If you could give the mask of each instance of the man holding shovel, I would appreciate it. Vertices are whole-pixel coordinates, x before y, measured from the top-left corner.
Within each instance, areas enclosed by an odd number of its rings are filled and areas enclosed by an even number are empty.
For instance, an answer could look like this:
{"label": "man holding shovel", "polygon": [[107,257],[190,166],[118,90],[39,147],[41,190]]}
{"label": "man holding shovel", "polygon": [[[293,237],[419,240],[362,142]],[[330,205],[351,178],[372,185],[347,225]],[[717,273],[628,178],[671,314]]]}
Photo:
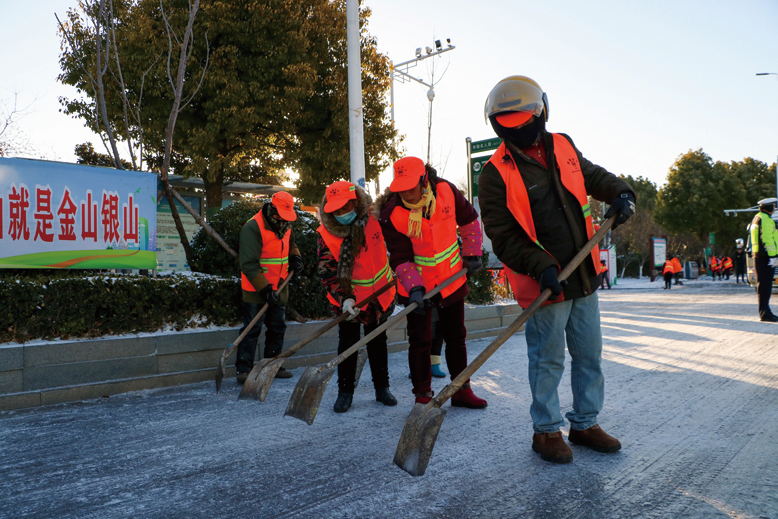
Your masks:
{"label": "man holding shovel", "polygon": [[[264,358],[274,357],[281,352],[286,328],[285,319],[285,306],[288,299],[288,289],[275,292],[291,270],[298,274],[303,268],[302,257],[292,238],[292,224],[297,218],[292,197],[288,192],[280,191],[273,195],[270,202],[264,204],[261,210],[243,225],[239,239],[239,258],[241,273],[243,330],[266,303],[270,305],[263,319],[266,325]],[[239,345],[235,364],[238,384],[243,384],[252,368],[262,325],[260,320],[249,332]],[[292,374],[282,366],[276,374],[276,378],[291,378]]]}
{"label": "man holding shovel", "polygon": [[[327,292],[327,297],[338,313],[347,313],[351,316],[339,323],[339,337],[338,354],[342,353],[359,340],[362,326],[366,335],[386,321],[393,311],[396,290],[391,288],[363,307],[356,307],[356,301],[362,301],[393,280],[383,236],[377,218],[370,213],[372,200],[365,191],[351,182],[337,181],[326,188],[320,209],[321,225],[318,229],[318,272]],[[395,406],[398,402],[389,390],[387,336],[385,330],[367,344],[367,352],[370,365],[376,401],[388,406]],[[338,365],[338,395],[333,410],[338,413],[346,412],[352,404],[357,364],[357,354],[353,354]]]}
{"label": "man holding shovel", "polygon": [[614,452],[620,449],[620,442],[603,431],[596,422],[604,401],[604,379],[601,367],[602,340],[596,282],[600,261],[598,248],[571,274],[563,287],[558,280],[559,272],[595,233],[587,196],[612,204],[604,218],[616,215],[614,228],[634,214],[635,196],[629,185],[611,173],[585,159],[566,135],[547,133],[548,105],[546,95],[535,81],[525,76],[511,76],[500,81],[491,91],[485,104],[485,114],[502,143],[485,166],[479,178],[479,200],[486,233],[492,241],[495,254],[503,262],[516,299],[526,309],[544,288],[552,290],[552,297],[527,320],[526,334],[530,388],[532,393],[531,415],[534,429],[532,447],[546,462],[565,463],[572,461],[572,452],[559,431],[563,424],[557,387],[563,375],[566,344],[572,359],[571,373],[574,407],[565,415],[570,423],[569,441],[602,452]]}
{"label": "man holding shovel", "polygon": [[[482,268],[482,236],[477,212],[452,183],[437,177],[435,170],[417,157],[405,157],[394,163],[394,178],[387,193],[380,202],[380,220],[390,257],[390,263],[398,278],[399,301],[406,306],[416,302],[419,306],[407,316],[407,330],[409,338],[409,365],[416,403],[426,404],[432,399],[431,380],[432,309],[427,301],[437,306],[440,330],[446,343],[445,356],[452,380],[467,366],[466,331],[464,320],[464,299],[467,293],[467,284],[464,276],[442,289],[440,293],[429,300],[423,300],[425,294],[465,268],[470,272]],[[474,394],[468,381],[452,396],[452,405],[476,409],[486,408],[487,402]],[[462,240],[461,254],[458,237]]]}

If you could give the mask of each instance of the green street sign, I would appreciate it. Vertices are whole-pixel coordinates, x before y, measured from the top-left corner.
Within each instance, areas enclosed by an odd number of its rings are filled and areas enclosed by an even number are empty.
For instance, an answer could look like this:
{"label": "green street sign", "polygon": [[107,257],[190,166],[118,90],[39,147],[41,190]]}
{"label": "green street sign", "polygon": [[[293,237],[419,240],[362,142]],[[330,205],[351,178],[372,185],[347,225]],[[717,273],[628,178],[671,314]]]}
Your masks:
{"label": "green street sign", "polygon": [[710,246],[711,245],[715,245],[715,232],[709,232],[709,237],[708,237]]}
{"label": "green street sign", "polygon": [[485,139],[487,140],[475,141],[470,143],[470,153],[477,153],[489,151],[494,150],[498,148],[501,142],[500,138]]}
{"label": "green street sign", "polygon": [[472,187],[473,191],[472,196],[477,198],[478,194],[478,179],[482,170],[484,166],[489,160],[492,156],[484,156],[478,157],[471,158],[470,163],[470,173],[472,180]]}

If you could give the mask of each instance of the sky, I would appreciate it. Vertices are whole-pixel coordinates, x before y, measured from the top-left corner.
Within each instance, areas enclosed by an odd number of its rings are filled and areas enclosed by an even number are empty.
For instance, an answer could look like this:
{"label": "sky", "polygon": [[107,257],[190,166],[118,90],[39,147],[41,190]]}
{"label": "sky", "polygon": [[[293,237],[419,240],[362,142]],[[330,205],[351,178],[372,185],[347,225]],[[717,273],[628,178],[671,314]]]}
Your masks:
{"label": "sky", "polygon": [[[433,40],[450,38],[454,50],[424,61],[408,72],[427,83],[435,81],[430,159],[444,177],[464,185],[467,166],[465,138],[477,140],[495,137],[483,114],[484,100],[493,86],[504,77],[519,74],[534,78],[549,96],[548,130],[568,133],[585,157],[615,173],[646,177],[661,186],[675,158],[691,149],[702,149],[714,159],[727,162],[750,157],[772,164],[778,155],[778,75],[757,77],[756,72],[778,72],[778,0],[743,0],[737,3],[719,0],[521,1],[495,0],[475,1],[363,0],[372,11],[367,30],[377,38],[378,48],[396,64],[413,58],[416,47],[434,47]],[[59,46],[54,13],[64,14],[77,0],[38,0],[34,2],[0,1],[0,115],[16,102],[21,112],[14,128],[16,140],[25,143],[19,156],[74,161],[73,146],[90,139],[101,146],[81,122],[59,113],[58,97],[74,95],[74,91],[57,83]],[[428,89],[420,84],[394,82],[395,123],[403,136],[403,153],[427,158]],[[388,180],[389,172],[381,177],[384,186]]]}

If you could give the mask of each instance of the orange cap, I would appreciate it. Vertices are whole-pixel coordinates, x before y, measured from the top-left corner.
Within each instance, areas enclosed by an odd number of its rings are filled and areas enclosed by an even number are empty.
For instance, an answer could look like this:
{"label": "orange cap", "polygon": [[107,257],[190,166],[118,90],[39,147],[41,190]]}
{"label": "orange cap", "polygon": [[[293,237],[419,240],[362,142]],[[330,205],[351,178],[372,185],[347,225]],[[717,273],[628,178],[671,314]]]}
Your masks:
{"label": "orange cap", "polygon": [[356,187],[353,183],[346,181],[336,181],[326,188],[326,195],[327,201],[323,208],[325,213],[329,213],[337,210],[343,207],[348,201],[357,199]]}
{"label": "orange cap", "polygon": [[416,157],[409,156],[400,159],[394,163],[394,178],[389,187],[391,192],[402,192],[413,188],[419,183],[419,179],[423,177],[426,172],[425,165],[421,159]]}
{"label": "orange cap", "polygon": [[495,120],[502,126],[508,128],[514,128],[525,124],[531,120],[535,113],[528,111],[511,111],[499,114],[495,116]]}
{"label": "orange cap", "polygon": [[281,218],[287,221],[294,221],[297,219],[297,215],[294,209],[294,199],[290,194],[284,191],[279,191],[274,194],[271,199],[271,203],[276,209]]}

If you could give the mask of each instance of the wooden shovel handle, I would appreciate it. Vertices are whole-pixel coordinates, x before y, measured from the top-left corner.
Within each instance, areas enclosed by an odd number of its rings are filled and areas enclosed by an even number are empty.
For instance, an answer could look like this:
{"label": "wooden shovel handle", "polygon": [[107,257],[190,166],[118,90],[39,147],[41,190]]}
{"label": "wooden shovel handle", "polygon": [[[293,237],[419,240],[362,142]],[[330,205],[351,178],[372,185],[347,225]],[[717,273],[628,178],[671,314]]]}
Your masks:
{"label": "wooden shovel handle", "polygon": [[[417,303],[411,303],[400,312],[394,315],[367,335],[337,356],[322,367],[331,368],[336,366],[360,348],[369,342],[385,330],[398,323],[399,319],[417,308]],[[424,300],[430,299],[436,295],[442,290],[466,274],[468,270],[463,269],[454,274],[424,295]]]}
{"label": "wooden shovel handle", "polygon": [[[256,324],[259,320],[267,311],[269,307],[269,303],[265,303],[263,306],[252,319],[233,343],[227,347],[224,353],[225,357],[230,355],[232,352],[241,342],[249,332]],[[294,271],[292,271],[282,283],[275,292],[277,294],[281,292],[286,286],[294,275]]]}
{"label": "wooden shovel handle", "polygon": [[[536,299],[491,343],[449,384],[426,405],[439,407],[458,391],[462,386],[485,362],[492,354],[518,330],[551,295],[551,289],[544,289]],[[560,282],[566,280],[591,252],[594,247],[601,241],[607,232],[612,226],[615,220],[615,216],[608,219],[567,265],[561,272],[558,278]]]}
{"label": "wooden shovel handle", "polygon": [[[314,340],[321,336],[336,325],[348,317],[348,313],[342,313],[329,321],[309,336],[299,341],[275,357],[276,359],[289,357]],[[391,281],[380,288],[361,301],[358,302],[354,305],[359,308],[371,302],[396,284],[396,278]]]}

